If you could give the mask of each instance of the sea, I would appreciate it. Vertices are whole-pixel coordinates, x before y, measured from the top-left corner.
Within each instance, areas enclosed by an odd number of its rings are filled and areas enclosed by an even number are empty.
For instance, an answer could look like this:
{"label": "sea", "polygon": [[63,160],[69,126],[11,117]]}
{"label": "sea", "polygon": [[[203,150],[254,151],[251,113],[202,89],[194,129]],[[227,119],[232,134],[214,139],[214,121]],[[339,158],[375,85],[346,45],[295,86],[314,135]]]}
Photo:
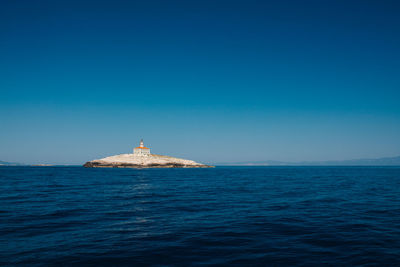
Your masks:
{"label": "sea", "polygon": [[400,266],[400,167],[219,167],[207,169],[102,169],[77,167],[29,167],[12,166],[0,168],[0,266],[229,266]]}

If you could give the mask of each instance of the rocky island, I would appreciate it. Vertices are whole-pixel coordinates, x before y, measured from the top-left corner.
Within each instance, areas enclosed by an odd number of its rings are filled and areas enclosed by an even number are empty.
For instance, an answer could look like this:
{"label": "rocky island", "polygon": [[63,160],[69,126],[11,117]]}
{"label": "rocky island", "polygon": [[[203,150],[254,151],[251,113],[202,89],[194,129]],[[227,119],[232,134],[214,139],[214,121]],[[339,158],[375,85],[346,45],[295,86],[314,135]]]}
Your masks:
{"label": "rocky island", "polygon": [[182,159],[168,156],[159,155],[151,154],[149,148],[145,147],[142,139],[139,146],[135,148],[132,154],[121,154],[87,162],[83,165],[84,167],[105,168],[209,168],[215,166],[211,166],[195,162],[196,161]]}

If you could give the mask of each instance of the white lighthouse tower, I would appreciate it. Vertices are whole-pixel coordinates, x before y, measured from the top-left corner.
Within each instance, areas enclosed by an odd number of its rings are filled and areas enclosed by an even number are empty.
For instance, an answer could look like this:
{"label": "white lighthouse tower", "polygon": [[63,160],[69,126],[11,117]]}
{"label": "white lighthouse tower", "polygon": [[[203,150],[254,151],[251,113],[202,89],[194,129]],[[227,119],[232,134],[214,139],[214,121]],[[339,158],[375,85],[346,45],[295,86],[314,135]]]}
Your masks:
{"label": "white lighthouse tower", "polygon": [[143,139],[141,139],[139,147],[134,148],[133,153],[136,156],[149,156],[150,154],[150,148],[145,147],[143,141]]}

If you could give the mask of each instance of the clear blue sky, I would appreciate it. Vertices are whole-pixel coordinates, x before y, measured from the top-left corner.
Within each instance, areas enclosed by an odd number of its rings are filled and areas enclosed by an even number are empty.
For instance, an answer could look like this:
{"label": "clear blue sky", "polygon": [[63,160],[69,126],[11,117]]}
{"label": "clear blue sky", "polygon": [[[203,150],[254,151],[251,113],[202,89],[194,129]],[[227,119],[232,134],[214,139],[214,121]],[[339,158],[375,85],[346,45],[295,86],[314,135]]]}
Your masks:
{"label": "clear blue sky", "polygon": [[0,4],[0,160],[30,163],[55,163],[76,164],[113,154],[129,153],[142,137],[153,153],[166,154],[206,162],[222,162],[264,160],[324,160],[392,156],[400,154],[400,1],[320,1],[90,1],[30,1],[4,0]]}

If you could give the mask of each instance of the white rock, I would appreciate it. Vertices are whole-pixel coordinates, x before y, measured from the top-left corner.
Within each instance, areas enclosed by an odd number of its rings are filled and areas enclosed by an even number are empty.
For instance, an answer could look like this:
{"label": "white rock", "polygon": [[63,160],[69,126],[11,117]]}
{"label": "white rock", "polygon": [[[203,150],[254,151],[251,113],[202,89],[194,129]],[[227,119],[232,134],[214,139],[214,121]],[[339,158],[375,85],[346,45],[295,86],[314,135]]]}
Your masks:
{"label": "white rock", "polygon": [[86,167],[106,167],[129,168],[201,168],[214,167],[206,165],[190,160],[183,159],[167,156],[151,154],[146,156],[141,156],[133,154],[122,154],[95,160],[87,162],[83,165]]}

